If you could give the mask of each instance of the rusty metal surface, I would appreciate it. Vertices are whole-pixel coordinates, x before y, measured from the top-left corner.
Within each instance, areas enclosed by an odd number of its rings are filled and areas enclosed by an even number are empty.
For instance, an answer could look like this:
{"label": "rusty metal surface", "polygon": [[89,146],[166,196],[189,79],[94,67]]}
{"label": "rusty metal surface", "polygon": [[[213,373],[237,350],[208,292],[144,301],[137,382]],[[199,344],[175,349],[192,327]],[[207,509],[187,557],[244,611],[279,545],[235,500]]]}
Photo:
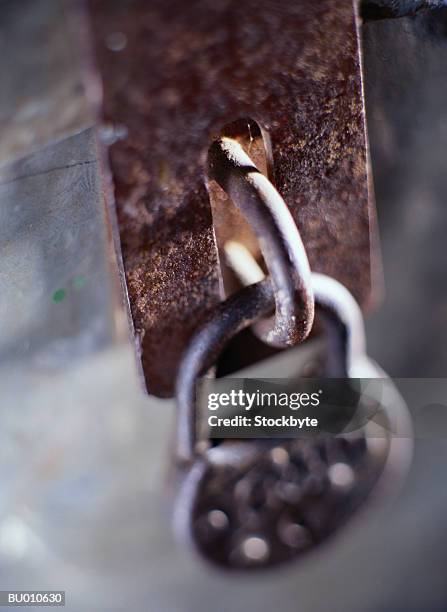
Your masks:
{"label": "rusty metal surface", "polygon": [[[353,430],[345,424],[328,435],[320,432],[316,439],[276,440],[210,440],[200,435],[199,418],[200,407],[196,397],[196,383],[199,375],[207,371],[229,337],[258,316],[273,302],[272,290],[264,282],[250,286],[221,305],[219,314],[199,331],[191,343],[181,365],[177,394],[179,416],[177,450],[178,467],[185,473],[176,504],[176,531],[203,556],[211,562],[228,569],[251,570],[270,567],[303,557],[350,521],[375,489],[385,469],[396,487],[412,452],[411,427],[406,408],[383,371],[367,358],[362,316],[357,304],[343,286],[327,276],[315,274],[313,278],[317,310],[325,319],[326,354],[319,375],[326,377],[343,377],[368,378],[368,399],[354,391],[359,408],[369,406],[372,398],[381,414],[368,424],[369,418]],[[341,490],[330,480],[329,467],[339,462],[348,467],[353,480],[349,486]],[[245,550],[254,536],[262,551],[260,556],[253,557]],[[338,418],[350,403],[349,397],[354,387],[339,403]],[[385,427],[381,433],[367,431],[374,422]],[[283,529],[298,529],[298,539],[286,536]],[[371,378],[380,378],[378,388],[371,393]],[[274,457],[276,451],[282,458],[279,462]],[[212,517],[218,513],[217,527]]]}
{"label": "rusty metal surface", "polygon": [[314,302],[311,284],[311,276],[308,259],[298,230],[286,204],[267,177],[262,174],[240,144],[232,138],[222,138],[211,145],[209,156],[209,174],[229,196],[230,200],[240,211],[248,222],[256,235],[273,285],[276,305],[274,318],[258,321],[255,329],[262,341],[277,347],[292,346],[305,340],[312,329],[314,316]]}
{"label": "rusty metal surface", "polygon": [[149,391],[160,394],[170,394],[180,355],[193,331],[219,299],[219,275],[204,168],[207,149],[225,124],[249,116],[270,134],[275,183],[297,222],[313,268],[343,281],[363,306],[370,296],[370,261],[369,218],[361,77],[353,4],[334,0],[291,2],[216,0],[151,0],[90,1],[98,64],[104,87],[104,115],[107,121],[125,127],[126,137],[112,145],[110,152],[115,183],[123,256],[133,318]]}
{"label": "rusty metal surface", "polygon": [[[229,341],[239,332],[273,309],[275,289],[268,277],[260,282],[249,285],[220,304],[215,310],[212,317],[196,332],[182,358],[176,388],[177,402],[179,408],[177,454],[181,461],[191,461],[194,457],[197,442],[196,385],[198,379],[209,371]],[[316,311],[319,315],[321,327],[326,340],[326,355],[324,360],[312,375],[333,378],[366,377],[365,371],[370,372],[369,364],[365,369],[366,347],[362,314],[353,297],[345,287],[330,277],[314,272],[311,280],[315,297]]]}
{"label": "rusty metal surface", "polygon": [[[307,440],[267,441],[253,440],[251,446],[237,440],[234,444],[225,444],[212,448],[203,459],[197,461],[189,477],[195,484],[189,499],[184,496],[179,499],[183,515],[186,507],[190,513],[189,531],[199,553],[209,561],[226,569],[252,571],[276,566],[303,559],[349,523],[374,489],[385,467],[389,447],[384,438],[382,451],[378,457],[369,449],[367,436],[363,433],[356,438],[337,437],[311,441]],[[330,479],[330,466],[337,462],[349,468],[356,486],[346,487],[334,487]],[[244,549],[250,545],[253,532],[265,550],[260,558],[252,559]],[[222,528],[214,529],[209,519],[213,512],[229,522]],[[275,460],[275,452],[286,458],[283,462]]]}

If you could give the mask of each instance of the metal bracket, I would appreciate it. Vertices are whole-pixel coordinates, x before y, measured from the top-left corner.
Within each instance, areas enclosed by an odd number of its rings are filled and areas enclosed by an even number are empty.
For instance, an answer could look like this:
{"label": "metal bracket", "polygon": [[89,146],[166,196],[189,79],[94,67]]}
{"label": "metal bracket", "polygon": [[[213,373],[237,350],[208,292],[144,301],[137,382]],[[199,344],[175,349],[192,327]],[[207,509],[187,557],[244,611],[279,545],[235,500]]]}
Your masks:
{"label": "metal bracket", "polygon": [[115,184],[123,259],[136,336],[149,392],[170,396],[182,352],[195,329],[220,300],[219,269],[208,194],[205,183],[206,151],[225,125],[243,117],[251,118],[269,135],[275,183],[300,230],[312,269],[332,276],[345,284],[364,307],[371,295],[370,227],[371,213],[368,197],[367,161],[359,47],[354,5],[331,0],[293,2],[264,0],[192,0],[186,4],[181,0],[90,0],[98,66],[103,80],[105,120],[123,128],[127,136],[111,145],[110,155]]}

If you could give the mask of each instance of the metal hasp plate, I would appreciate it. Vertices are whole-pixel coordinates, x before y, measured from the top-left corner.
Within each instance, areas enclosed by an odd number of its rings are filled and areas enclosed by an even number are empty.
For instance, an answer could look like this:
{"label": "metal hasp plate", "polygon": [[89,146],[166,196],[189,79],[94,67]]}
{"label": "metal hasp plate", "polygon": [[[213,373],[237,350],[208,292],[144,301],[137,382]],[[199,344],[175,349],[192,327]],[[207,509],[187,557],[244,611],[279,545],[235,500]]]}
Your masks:
{"label": "metal hasp plate", "polygon": [[313,270],[331,275],[346,285],[364,307],[371,294],[370,229],[366,145],[360,59],[354,4],[335,0],[306,1],[238,0],[89,0],[97,60],[103,84],[103,116],[125,136],[109,148],[116,193],[123,259],[136,339],[150,393],[171,395],[179,359],[193,331],[220,299],[219,269],[208,194],[204,180],[206,155],[211,142],[227,124],[246,116],[256,121],[271,139],[274,180],[298,224]]}

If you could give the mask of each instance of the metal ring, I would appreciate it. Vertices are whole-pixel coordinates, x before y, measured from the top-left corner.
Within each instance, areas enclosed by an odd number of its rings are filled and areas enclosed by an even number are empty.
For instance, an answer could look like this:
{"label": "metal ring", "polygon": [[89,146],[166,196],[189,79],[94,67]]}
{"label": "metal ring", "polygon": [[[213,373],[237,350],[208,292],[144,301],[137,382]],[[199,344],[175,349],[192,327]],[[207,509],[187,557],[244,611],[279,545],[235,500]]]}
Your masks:
{"label": "metal ring", "polygon": [[209,176],[218,183],[249,222],[258,238],[260,246],[274,289],[276,309],[274,320],[269,319],[258,322],[255,330],[264,342],[277,347],[291,346],[303,341],[307,336],[312,328],[314,313],[314,302],[310,279],[311,274],[307,257],[300,235],[292,216],[283,199],[269,180],[257,168],[238,142],[230,138],[222,138],[211,145],[209,156]]}
{"label": "metal ring", "polygon": [[[260,282],[246,287],[220,304],[209,321],[194,336],[182,360],[177,381],[177,401],[179,409],[177,451],[180,460],[190,461],[194,458],[196,442],[196,380],[210,369],[229,340],[240,331],[270,311],[274,303],[274,289],[269,277]],[[342,378],[348,377],[352,360],[364,353],[364,335],[362,319],[359,307],[349,291],[336,280],[321,274],[312,274],[312,279],[317,307],[329,321],[329,331],[335,322],[343,327],[344,347],[337,346],[334,352],[336,359],[344,363],[335,376]]]}

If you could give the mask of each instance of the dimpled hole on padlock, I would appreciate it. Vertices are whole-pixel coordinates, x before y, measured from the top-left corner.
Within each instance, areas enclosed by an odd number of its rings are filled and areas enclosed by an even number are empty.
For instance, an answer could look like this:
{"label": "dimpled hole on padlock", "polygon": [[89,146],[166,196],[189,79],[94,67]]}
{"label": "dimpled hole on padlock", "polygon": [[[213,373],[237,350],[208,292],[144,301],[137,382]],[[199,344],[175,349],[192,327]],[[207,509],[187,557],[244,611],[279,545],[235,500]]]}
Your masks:
{"label": "dimpled hole on padlock", "polygon": [[209,450],[205,459],[203,475],[197,485],[191,515],[190,527],[195,545],[201,555],[220,567],[246,570],[272,567],[299,557],[324,541],[346,522],[370,494],[383,470],[388,452],[388,445],[384,444],[378,454],[370,446],[362,433],[352,437],[327,438],[319,440],[285,440],[251,441],[249,451],[245,448],[243,454],[244,460],[238,465],[231,456],[245,442],[233,442]]}

